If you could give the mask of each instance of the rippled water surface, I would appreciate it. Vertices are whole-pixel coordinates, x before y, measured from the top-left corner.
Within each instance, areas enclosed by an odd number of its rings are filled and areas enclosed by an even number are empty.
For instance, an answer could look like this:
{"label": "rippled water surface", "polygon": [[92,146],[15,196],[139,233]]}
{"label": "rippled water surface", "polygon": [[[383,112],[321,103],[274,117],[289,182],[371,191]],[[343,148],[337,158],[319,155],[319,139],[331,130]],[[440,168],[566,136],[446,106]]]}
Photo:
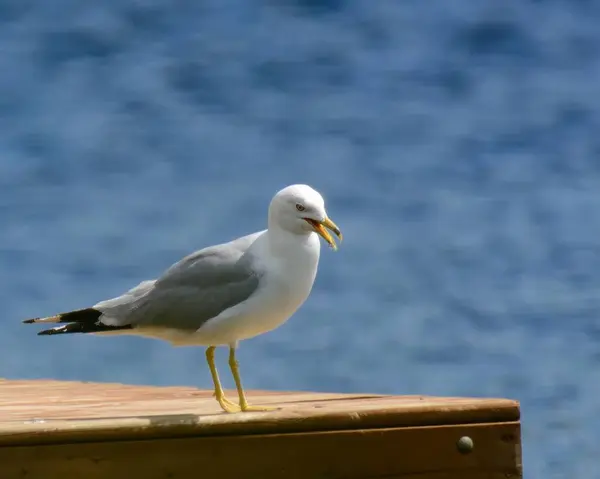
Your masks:
{"label": "rippled water surface", "polygon": [[339,252],[324,251],[314,292],[303,308],[281,329],[242,344],[239,361],[248,388],[510,397],[522,401],[525,476],[529,478],[599,478],[600,354],[600,3],[582,1],[457,1],[452,2],[312,0],[182,2],[177,8],[168,0],[84,2],[28,2],[3,0],[0,4],[0,296],[3,311],[0,341],[0,377],[47,378],[211,387],[202,349],[174,349],[160,342],[135,338],[39,337],[19,319],[87,306],[155,276],[184,254],[264,227],[269,197],[284,184],[306,182],[323,191],[331,217],[342,227],[346,238]]}

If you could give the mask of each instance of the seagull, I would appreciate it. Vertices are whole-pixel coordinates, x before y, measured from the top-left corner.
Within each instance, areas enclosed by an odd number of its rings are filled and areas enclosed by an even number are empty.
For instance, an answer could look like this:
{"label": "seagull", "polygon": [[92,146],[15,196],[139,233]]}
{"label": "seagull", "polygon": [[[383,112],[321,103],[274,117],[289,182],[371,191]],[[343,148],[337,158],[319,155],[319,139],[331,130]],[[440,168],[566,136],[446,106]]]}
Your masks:
{"label": "seagull", "polygon": [[[27,319],[22,322],[43,324],[66,323],[40,331],[38,335],[85,333],[100,335],[135,335],[164,340],[175,346],[206,346],[206,358],[214,386],[214,396],[225,412],[263,411],[273,409],[249,405],[243,388],[236,353],[240,341],[271,331],[286,322],[306,300],[310,293],[317,273],[320,251],[320,235],[334,251],[338,247],[329,230],[342,240],[340,229],[327,215],[323,196],[308,185],[297,184],[286,187],[276,193],[268,207],[268,228],[221,244],[210,246],[192,253],[171,266],[157,279],[144,281],[120,296],[102,301],[93,306],[45,317]],[[239,400],[237,404],[226,397],[215,364],[214,354],[217,346],[229,346],[229,364],[235,383]]]}

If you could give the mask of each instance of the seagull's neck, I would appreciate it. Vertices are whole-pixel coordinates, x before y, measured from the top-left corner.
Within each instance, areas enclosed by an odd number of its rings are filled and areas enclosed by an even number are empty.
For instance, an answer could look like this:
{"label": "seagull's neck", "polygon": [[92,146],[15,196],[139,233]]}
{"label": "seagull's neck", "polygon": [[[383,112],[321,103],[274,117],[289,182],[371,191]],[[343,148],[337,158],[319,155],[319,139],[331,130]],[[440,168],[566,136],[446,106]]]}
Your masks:
{"label": "seagull's neck", "polygon": [[316,233],[296,234],[276,226],[270,226],[265,235],[266,256],[269,270],[278,285],[279,291],[285,291],[285,296],[293,299],[290,304],[298,306],[306,299],[312,288],[317,272],[320,253],[320,241]]}
{"label": "seagull's neck", "polygon": [[292,257],[305,256],[313,257],[318,261],[320,250],[320,243],[317,234],[313,232],[308,232],[305,234],[299,234],[288,231],[274,224],[270,224],[267,233],[269,248],[273,255],[281,257],[289,257],[291,252],[296,252]]}

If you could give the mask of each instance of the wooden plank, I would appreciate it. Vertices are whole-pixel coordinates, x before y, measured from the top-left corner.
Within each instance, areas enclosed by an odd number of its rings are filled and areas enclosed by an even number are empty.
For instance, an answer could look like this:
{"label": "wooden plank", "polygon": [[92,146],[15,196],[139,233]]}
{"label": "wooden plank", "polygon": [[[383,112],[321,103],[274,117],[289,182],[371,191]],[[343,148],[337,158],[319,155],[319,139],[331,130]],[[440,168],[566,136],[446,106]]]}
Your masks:
{"label": "wooden plank", "polygon": [[522,479],[522,475],[518,475],[506,474],[501,472],[485,471],[455,471],[453,472],[437,472],[427,473],[425,476],[419,473],[404,475],[387,475],[378,477],[372,476],[363,479]]}
{"label": "wooden plank", "polygon": [[[126,479],[133,475],[147,479],[185,479],[195,477],[226,479],[243,477],[267,479],[275,478],[298,479],[326,477],[351,479],[368,478],[459,479],[505,479],[521,477],[519,422],[396,428],[365,430],[190,438],[32,446],[28,447],[0,447],[0,476],[10,478],[44,479],[84,477],[88,479]],[[459,453],[456,444],[461,436],[470,436],[475,448],[469,453]]]}
{"label": "wooden plank", "polygon": [[321,394],[297,392],[275,393],[260,391],[249,391],[249,397],[254,404],[273,405],[280,407],[277,411],[236,414],[223,413],[209,391],[202,391],[192,388],[166,388],[52,381],[2,381],[0,385],[0,445],[64,443],[77,441],[124,440],[195,436],[213,436],[239,434],[267,434],[350,429],[361,429],[519,421],[519,403],[504,399],[442,398],[422,396],[396,396]]}

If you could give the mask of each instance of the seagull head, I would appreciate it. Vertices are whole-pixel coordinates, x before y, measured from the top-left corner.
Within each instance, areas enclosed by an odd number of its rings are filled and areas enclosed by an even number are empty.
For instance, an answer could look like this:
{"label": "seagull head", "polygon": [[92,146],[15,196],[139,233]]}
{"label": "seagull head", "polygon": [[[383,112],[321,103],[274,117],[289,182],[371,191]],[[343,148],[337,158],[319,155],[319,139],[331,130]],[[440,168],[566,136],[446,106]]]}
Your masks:
{"label": "seagull head", "polygon": [[342,233],[335,223],[328,217],[325,207],[323,197],[315,190],[309,186],[299,184],[289,186],[277,192],[271,202],[269,210],[269,223],[275,225],[289,232],[300,235],[306,235],[315,232],[320,236],[336,251],[337,245],[328,230],[332,231],[341,242]]}

